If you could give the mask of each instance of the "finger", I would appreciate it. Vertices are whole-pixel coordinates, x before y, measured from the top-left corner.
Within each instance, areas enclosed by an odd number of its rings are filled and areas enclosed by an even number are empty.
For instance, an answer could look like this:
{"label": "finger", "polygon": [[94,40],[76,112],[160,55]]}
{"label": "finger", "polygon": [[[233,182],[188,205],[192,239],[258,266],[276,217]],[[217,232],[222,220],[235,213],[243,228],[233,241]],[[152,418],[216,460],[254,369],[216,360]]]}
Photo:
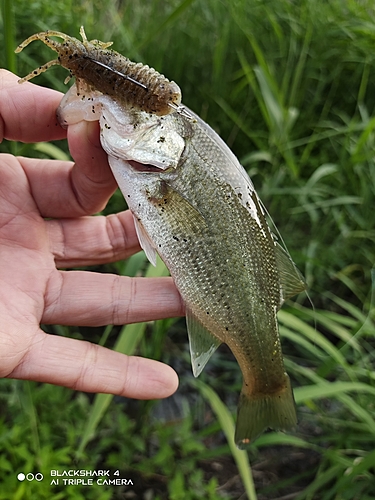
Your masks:
{"label": "finger", "polygon": [[101,148],[99,122],[87,122],[83,121],[73,125],[68,128],[68,140],[70,152],[75,162],[71,177],[78,202],[86,214],[91,214],[104,208],[106,203],[101,203],[97,200],[104,200],[109,198],[118,187],[108,163],[108,158],[107,153]]}
{"label": "finger", "polygon": [[[72,156],[76,161],[76,165],[60,162],[56,162],[21,159],[39,208],[44,217],[73,217],[95,213],[102,209],[117,186],[107,162],[107,154],[101,149],[98,122],[89,123],[82,122],[68,128],[68,132]],[[4,138],[26,142],[47,141],[66,137],[66,130],[61,128],[56,119],[56,110],[62,97],[61,93],[29,83],[18,84],[18,77],[7,71],[0,69],[0,141]]]}
{"label": "finger", "polygon": [[136,278],[83,271],[55,271],[48,284],[45,297],[45,308],[41,322],[45,324],[55,324],[85,326],[96,326],[112,324],[118,325],[181,316],[185,313],[182,300],[171,278]]}
{"label": "finger", "polygon": [[14,140],[24,142],[34,142],[56,140],[66,137],[66,132],[58,123],[56,117],[56,110],[60,102],[63,95],[59,92],[38,86],[28,82],[18,84],[19,77],[8,71],[2,69],[0,72],[0,143],[3,139]]}
{"label": "finger", "polygon": [[99,136],[99,127],[97,122],[81,122],[69,127],[69,135],[71,151],[76,163],[47,160],[42,160],[26,158],[18,158],[27,175],[33,196],[40,212],[43,217],[77,217],[98,212],[104,208],[109,198],[117,188],[114,178],[107,161],[107,156],[101,147]]}
{"label": "finger", "polygon": [[47,334],[40,332],[37,342],[33,343],[24,357],[22,363],[7,377],[62,385],[79,391],[106,393],[140,399],[151,399],[167,397],[174,393],[178,385],[178,378],[173,369],[162,363],[144,358],[127,356],[122,354],[91,343]]}
{"label": "finger", "polygon": [[61,268],[94,265],[122,260],[139,251],[140,247],[134,226],[133,217],[130,211],[107,216],[83,217],[76,219],[61,219],[49,220],[45,222],[50,244],[50,249],[55,258],[56,266]]}

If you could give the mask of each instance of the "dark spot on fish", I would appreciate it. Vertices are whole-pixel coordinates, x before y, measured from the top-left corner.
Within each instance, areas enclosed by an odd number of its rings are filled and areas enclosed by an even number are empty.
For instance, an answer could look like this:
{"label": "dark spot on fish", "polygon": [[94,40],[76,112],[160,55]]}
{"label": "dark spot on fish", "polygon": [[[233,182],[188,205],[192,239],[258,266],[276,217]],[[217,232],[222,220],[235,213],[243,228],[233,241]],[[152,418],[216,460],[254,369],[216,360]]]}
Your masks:
{"label": "dark spot on fish", "polygon": [[224,328],[226,329],[224,330],[229,331],[229,328],[227,327]]}
{"label": "dark spot on fish", "polygon": [[209,311],[206,311],[206,314],[209,315],[210,314]]}
{"label": "dark spot on fish", "polygon": [[179,241],[179,238],[175,236],[172,236],[175,241]]}

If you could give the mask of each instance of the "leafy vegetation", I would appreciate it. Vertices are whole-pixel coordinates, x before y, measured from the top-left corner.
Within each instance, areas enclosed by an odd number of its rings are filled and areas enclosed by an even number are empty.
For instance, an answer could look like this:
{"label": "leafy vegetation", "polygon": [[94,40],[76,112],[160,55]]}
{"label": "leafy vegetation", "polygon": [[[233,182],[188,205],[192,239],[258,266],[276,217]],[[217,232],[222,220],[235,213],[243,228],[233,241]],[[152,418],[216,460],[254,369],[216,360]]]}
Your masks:
{"label": "leafy vegetation", "polygon": [[[52,333],[90,339],[125,352],[161,359],[175,367],[182,380],[177,395],[163,402],[126,401],[106,395],[89,396],[58,387],[6,380],[0,381],[0,499],[121,498],[169,499],[273,498],[363,500],[375,497],[374,408],[375,379],[374,358],[374,265],[375,125],[375,8],[371,0],[299,0],[188,0],[113,2],[104,5],[96,0],[63,0],[59,2],[3,0],[0,30],[0,64],[22,75],[54,57],[46,46],[36,42],[15,58],[12,52],[19,42],[36,32],[52,28],[78,37],[79,25],[84,24],[88,37],[114,41],[114,48],[132,59],[148,63],[181,85],[185,102],[215,128],[244,164],[297,264],[306,277],[315,309],[302,297],[278,313],[286,366],[293,383],[300,421],[296,431],[287,435],[271,432],[259,437],[247,453],[234,451],[230,436],[241,379],[238,367],[226,346],[220,348],[196,383],[190,372],[184,320],[168,320],[147,324],[93,329],[47,326]],[[51,484],[50,471],[69,469],[111,469],[132,480],[134,484],[122,487]],[[62,157],[69,153],[62,141],[51,145],[8,144],[5,140],[0,150],[24,155]],[[166,269],[160,264],[152,270],[147,267],[142,253],[124,262],[103,266],[101,270],[131,275],[142,272],[162,275]],[[66,71],[56,66],[34,82],[66,92]],[[42,472],[49,481],[17,482],[17,472]],[[105,209],[105,214],[122,209],[125,204],[118,192]]]}

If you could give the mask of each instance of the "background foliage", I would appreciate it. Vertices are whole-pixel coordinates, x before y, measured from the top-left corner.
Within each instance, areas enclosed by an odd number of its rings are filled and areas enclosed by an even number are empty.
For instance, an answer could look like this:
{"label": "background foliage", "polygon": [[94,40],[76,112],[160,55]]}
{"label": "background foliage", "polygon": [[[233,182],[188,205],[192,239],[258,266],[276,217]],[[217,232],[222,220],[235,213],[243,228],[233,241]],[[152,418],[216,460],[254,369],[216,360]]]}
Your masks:
{"label": "background foliage", "polygon": [[[6,380],[0,381],[0,498],[79,499],[135,498],[154,499],[247,498],[256,499],[369,499],[375,497],[374,348],[374,265],[375,215],[373,207],[375,189],[374,136],[375,76],[375,8],[371,0],[189,0],[117,1],[77,0],[45,1],[3,0],[0,30],[0,64],[21,75],[55,57],[52,51],[37,41],[15,58],[14,47],[32,33],[52,28],[77,37],[82,23],[89,38],[114,41],[114,48],[134,60],[151,65],[181,85],[185,103],[218,131],[248,170],[260,196],[270,212],[299,268],[306,276],[315,312],[303,296],[280,312],[279,319],[286,365],[294,386],[300,424],[293,434],[266,433],[250,447],[249,453],[234,450],[230,437],[241,378],[237,365],[225,345],[218,350],[197,383],[191,377],[184,320],[168,320],[147,324],[102,329],[47,326],[49,332],[98,342],[128,353],[134,352],[172,364],[182,378],[179,391],[167,401],[137,402],[103,395],[93,396],[53,386]],[[26,483],[15,480],[19,471],[49,474],[51,469],[121,469],[121,476],[133,479],[133,487],[52,486],[48,481]],[[10,144],[5,141],[0,150],[30,156],[60,156],[69,153],[63,141],[50,145]],[[156,269],[148,268],[142,253],[126,261],[94,269],[125,274],[164,274],[166,269],[159,263]],[[56,66],[34,82],[66,92],[66,71]],[[118,192],[111,200],[104,213],[121,210],[126,205]]]}

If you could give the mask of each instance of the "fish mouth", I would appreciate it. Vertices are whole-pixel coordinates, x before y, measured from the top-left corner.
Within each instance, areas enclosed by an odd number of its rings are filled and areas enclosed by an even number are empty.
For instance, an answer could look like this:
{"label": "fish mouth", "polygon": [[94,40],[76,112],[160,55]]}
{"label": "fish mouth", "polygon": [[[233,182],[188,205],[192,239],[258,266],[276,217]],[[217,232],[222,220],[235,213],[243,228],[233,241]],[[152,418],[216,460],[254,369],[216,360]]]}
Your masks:
{"label": "fish mouth", "polygon": [[137,172],[147,173],[151,172],[155,172],[158,173],[163,172],[163,169],[151,164],[145,164],[138,162],[134,160],[128,160],[128,163],[132,168],[134,170]]}

